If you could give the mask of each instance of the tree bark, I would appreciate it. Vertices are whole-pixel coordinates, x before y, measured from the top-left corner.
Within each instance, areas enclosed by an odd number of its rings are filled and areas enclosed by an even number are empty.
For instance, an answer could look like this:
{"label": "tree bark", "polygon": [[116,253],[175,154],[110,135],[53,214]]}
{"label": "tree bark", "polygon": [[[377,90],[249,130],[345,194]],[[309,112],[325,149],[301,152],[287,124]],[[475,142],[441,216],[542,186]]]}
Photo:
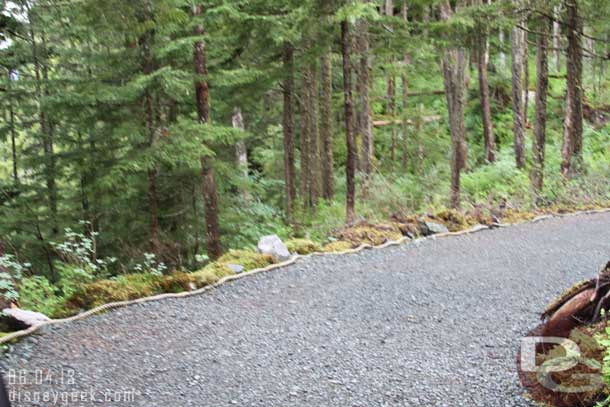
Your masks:
{"label": "tree bark", "polygon": [[[529,94],[529,53],[528,36],[528,32],[524,30],[521,30],[523,35],[522,44],[523,55],[522,59],[523,67],[523,108],[522,112],[523,116],[522,122],[524,127],[524,132],[528,124],[528,116]],[[528,20],[527,15],[523,17],[522,26],[527,28]]]}
{"label": "tree bark", "polygon": [[512,80],[512,92],[513,124],[514,147],[516,163],[517,168],[524,168],[525,164],[525,142],[523,116],[523,84],[522,80],[523,66],[522,62],[523,52],[523,36],[520,29],[516,26],[512,28],[511,37]]}
{"label": "tree bark", "polygon": [[[386,93],[387,103],[387,114],[393,118],[395,117],[396,113],[396,78],[391,72],[387,79],[387,89]],[[396,126],[392,126],[391,131],[390,159],[392,164],[394,163],[396,158],[397,136]],[[385,0],[385,14],[389,17],[394,17],[394,7],[393,0]],[[390,63],[394,64],[394,57],[390,56]]]}
{"label": "tree bark", "polygon": [[283,52],[284,79],[283,82],[283,135],[284,157],[284,171],[286,206],[286,216],[289,222],[293,222],[294,204],[296,195],[295,176],[295,161],[294,129],[293,106],[294,73],[293,58],[293,46],[289,43],[285,41]]}
{"label": "tree bark", "polygon": [[352,93],[350,52],[351,46],[349,23],[346,19],[341,22],[341,38],[343,65],[343,81],[346,141],[347,151],[346,174],[346,183],[347,187],[346,198],[346,219],[347,223],[352,223],[355,218],[355,181],[356,159],[353,129],[353,114]]}
{"label": "tree bark", "polygon": [[555,72],[559,73],[561,70],[560,50],[561,44],[561,30],[559,21],[560,17],[560,6],[558,5],[554,7],[553,12],[554,19],[553,22],[553,49]]}
{"label": "tree bark", "polygon": [[320,194],[320,176],[321,172],[320,157],[319,129],[318,118],[318,89],[316,77],[317,71],[316,63],[313,63],[307,67],[308,72],[307,79],[307,112],[309,116],[308,120],[310,133],[309,136],[309,156],[310,170],[308,178],[310,194],[310,203],[311,207],[315,212]]}
{"label": "tree bark", "polygon": [[566,61],[567,67],[567,81],[566,104],[564,124],[564,135],[562,151],[562,161],[561,168],[563,176],[571,176],[577,171],[582,163],[583,110],[582,105],[582,40],[581,36],[582,28],[582,21],[579,15],[577,0],[568,0],[565,2],[567,9],[567,36],[568,44]]}
{"label": "tree bark", "polygon": [[[149,216],[150,251],[158,257],[161,253],[161,246],[159,238],[158,203],[158,198],[156,185],[157,171],[157,166],[153,163],[151,167],[147,169],[147,192]],[[147,89],[144,93],[142,104],[144,109],[144,124],[148,140],[148,147],[152,149],[155,144],[155,136],[156,132],[152,96],[150,90]],[[154,71],[152,54],[151,51],[153,36],[152,30],[147,30],[140,38],[139,42],[142,58],[142,71],[144,75],[151,75]],[[144,15],[142,23],[150,22],[152,19],[150,8],[150,4],[146,1],[145,6]]]}
{"label": "tree bark", "polygon": [[493,127],[491,115],[491,108],[488,81],[488,74],[489,46],[486,32],[482,32],[479,36],[477,64],[482,115],[484,144],[485,150],[485,160],[490,163],[495,161],[495,140],[493,132]]}
{"label": "tree bark", "polygon": [[[217,192],[214,169],[212,165],[210,157],[202,156],[201,161],[203,188],[203,194],[205,209],[206,237],[207,248],[209,257],[214,260],[218,258],[222,253],[218,215],[218,205]],[[203,39],[197,39],[194,43],[193,59],[195,74],[198,76],[195,82],[195,86],[197,113],[198,122],[202,124],[210,124],[208,83],[206,78],[208,73],[207,69],[205,45]],[[203,5],[193,6],[193,17],[200,16],[203,12]],[[205,33],[203,26],[198,24],[193,31],[196,36],[201,36]]]}
{"label": "tree bark", "polygon": [[300,161],[301,165],[300,182],[300,193],[302,198],[304,210],[311,208],[311,185],[310,178],[311,174],[310,151],[311,123],[310,122],[311,116],[308,111],[309,105],[309,94],[308,81],[307,77],[309,74],[309,69],[304,69],[302,73],[301,84],[301,92],[299,100],[300,116]]}
{"label": "tree bark", "polygon": [[[54,151],[54,124],[52,119],[46,116],[46,133],[44,145],[45,156],[47,164],[46,175],[46,182],[49,195],[49,204],[52,217],[51,221],[52,227],[52,236],[59,234],[58,217],[58,194],[56,180],[56,159]],[[45,97],[49,97],[49,82],[48,65],[49,63],[48,50],[45,31],[41,30],[41,44],[42,70],[44,93]]]}
{"label": "tree bark", "polygon": [[501,49],[500,54],[500,64],[501,68],[505,68],[506,66],[506,53],[504,52],[505,38],[505,34],[502,28],[499,32],[499,36],[500,48]]}
{"label": "tree bark", "polygon": [[[248,165],[247,150],[245,142],[243,140],[239,140],[235,146],[236,161],[238,169],[242,174],[244,178],[248,178]],[[243,131],[245,131],[244,121],[241,109],[238,107],[234,109],[232,120],[232,124],[233,128]]]}
{"label": "tree bark", "polygon": [[[409,54],[405,54],[403,58],[403,66],[401,78],[402,92],[402,106],[403,124],[401,127],[401,142],[402,146],[401,163],[402,171],[406,173],[408,162],[408,129],[406,123],[406,118],[408,107],[409,92],[407,71],[411,61],[411,57]],[[404,0],[402,8],[402,17],[405,24],[408,24],[408,4]]]}
{"label": "tree bark", "polygon": [[[18,165],[18,157],[16,143],[16,124],[13,101],[13,97],[9,93],[9,124],[10,128],[11,148],[13,176],[13,181],[15,184],[19,184]],[[11,80],[11,75],[10,70],[8,76],[8,82],[9,90],[10,92]]]}
{"label": "tree bark", "polygon": [[332,64],[330,51],[323,54],[321,61],[321,122],[322,126],[320,130],[321,140],[321,148],[322,152],[321,156],[322,166],[322,195],[324,199],[331,200],[334,194],[333,151],[332,89]]}
{"label": "tree bark", "polygon": [[362,144],[361,151],[361,169],[368,178],[372,173],[372,160],[374,153],[374,146],[373,123],[370,99],[371,73],[369,34],[369,27],[368,23],[365,19],[361,19],[358,23],[357,28],[356,39],[358,43],[357,47],[360,54],[358,71],[359,73],[358,83],[359,95],[359,119]]}
{"label": "tree bark", "polygon": [[[464,154],[465,137],[464,116],[464,96],[465,72],[466,62],[463,50],[456,48],[451,48],[444,51],[441,63],[442,67],[447,102],[452,145],[451,164],[451,185],[450,204],[452,208],[458,208],[460,205],[460,178],[465,159]],[[449,2],[443,2],[440,7],[442,20],[446,21],[450,19],[452,15],[452,10]]]}
{"label": "tree bark", "polygon": [[[45,60],[46,51],[44,41],[40,49],[36,37],[34,26],[34,22],[31,11],[28,6],[28,20],[30,27],[29,32],[32,51],[32,60],[34,65],[35,83],[35,91],[38,102],[38,119],[41,131],[45,169],[44,173],[46,185],[48,206],[51,218],[51,223],[52,235],[58,234],[59,230],[57,224],[57,195],[55,179],[55,165],[53,131],[49,118],[43,106],[42,100],[44,96],[48,96],[48,89],[46,83],[42,83],[48,81],[48,71],[46,65],[48,61]],[[56,275],[52,275],[52,279],[56,279]]]}
{"label": "tree bark", "polygon": [[532,188],[537,201],[543,188],[543,180],[545,153],[546,133],[547,108],[548,86],[548,43],[549,21],[543,17],[539,35],[537,37],[536,72],[537,79],[536,88],[534,135],[532,151],[533,155],[533,163],[531,175]]}

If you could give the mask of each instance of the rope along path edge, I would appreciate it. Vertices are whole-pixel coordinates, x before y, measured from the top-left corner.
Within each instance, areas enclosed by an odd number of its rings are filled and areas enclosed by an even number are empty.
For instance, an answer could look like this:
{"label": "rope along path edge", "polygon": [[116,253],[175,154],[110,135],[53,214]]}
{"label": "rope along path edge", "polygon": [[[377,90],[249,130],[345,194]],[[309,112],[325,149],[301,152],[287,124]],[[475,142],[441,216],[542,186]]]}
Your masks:
{"label": "rope along path edge", "polygon": [[[132,300],[116,302],[105,304],[71,317],[62,319],[54,319],[31,327],[27,329],[10,333],[0,339],[0,345],[5,344],[19,338],[31,335],[46,326],[81,320],[102,312],[132,305],[173,298],[182,298],[195,296],[216,288],[228,282],[265,272],[288,266],[295,263],[299,260],[315,256],[353,254],[368,249],[381,249],[402,244],[408,241],[413,243],[445,237],[469,234],[491,229],[492,227],[483,225],[476,225],[469,229],[456,232],[448,232],[415,239],[404,237],[395,241],[389,241],[381,245],[375,246],[367,244],[363,244],[356,248],[338,252],[327,253],[319,252],[303,255],[295,255],[286,261],[243,273],[224,277],[215,283],[196,290],[177,293],[166,293]],[[581,211],[565,214],[553,214],[539,216],[529,221],[507,224],[500,224],[493,227],[507,227],[527,223],[535,223],[549,219],[572,216],[596,214],[610,212],[610,207],[605,209]]]}

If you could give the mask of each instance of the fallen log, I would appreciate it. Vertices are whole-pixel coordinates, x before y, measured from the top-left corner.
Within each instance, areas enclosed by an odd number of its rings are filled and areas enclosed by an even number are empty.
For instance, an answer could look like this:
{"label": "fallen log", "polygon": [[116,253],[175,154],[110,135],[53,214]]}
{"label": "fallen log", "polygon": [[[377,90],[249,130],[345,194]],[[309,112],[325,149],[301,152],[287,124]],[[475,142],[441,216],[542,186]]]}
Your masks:
{"label": "fallen log", "polygon": [[[606,310],[610,307],[610,261],[599,272],[596,278],[576,283],[548,305],[541,315],[543,323],[530,332],[524,339],[530,338],[534,341],[523,341],[517,359],[517,366],[521,383],[534,401],[555,407],[594,407],[599,402],[605,400],[608,388],[604,383],[603,372],[607,348],[599,343],[596,338],[599,334],[606,334],[608,325]],[[527,363],[528,351],[522,346],[526,343],[535,343],[534,358]]]}

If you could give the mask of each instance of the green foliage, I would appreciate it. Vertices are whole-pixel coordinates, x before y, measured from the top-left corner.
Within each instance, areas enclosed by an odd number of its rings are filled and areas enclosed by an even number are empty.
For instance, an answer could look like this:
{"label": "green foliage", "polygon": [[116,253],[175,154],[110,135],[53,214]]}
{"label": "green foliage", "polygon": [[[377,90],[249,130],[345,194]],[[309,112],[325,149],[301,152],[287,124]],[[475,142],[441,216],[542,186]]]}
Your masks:
{"label": "green foliage", "polygon": [[19,291],[20,295],[19,300],[20,307],[25,309],[37,311],[51,317],[62,316],[64,301],[62,294],[58,289],[58,287],[50,283],[49,280],[42,276],[31,276],[23,279],[20,284]]}
{"label": "green foliage", "polygon": [[515,161],[512,155],[508,154],[503,151],[497,161],[492,165],[485,165],[478,168],[471,172],[464,174],[462,181],[463,191],[468,202],[498,202],[516,197],[527,197],[529,190],[529,179],[527,173],[516,168]]}
{"label": "green foliage", "polygon": [[31,264],[27,263],[21,264],[23,263],[18,262],[14,255],[6,254],[1,256],[0,257],[0,294],[5,301],[11,302],[17,300],[19,297],[17,286],[22,277],[25,270],[31,267]]}

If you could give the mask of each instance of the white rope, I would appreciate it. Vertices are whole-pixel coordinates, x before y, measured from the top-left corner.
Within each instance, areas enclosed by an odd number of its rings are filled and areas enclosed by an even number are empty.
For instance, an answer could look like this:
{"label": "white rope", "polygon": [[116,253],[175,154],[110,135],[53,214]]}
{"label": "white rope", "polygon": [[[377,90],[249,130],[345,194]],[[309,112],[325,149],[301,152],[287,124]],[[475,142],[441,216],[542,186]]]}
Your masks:
{"label": "white rope", "polygon": [[[177,293],[166,293],[132,300],[116,302],[105,304],[71,317],[62,319],[55,319],[32,326],[27,329],[10,333],[0,339],[0,345],[32,334],[46,326],[81,320],[105,311],[126,306],[173,298],[184,298],[198,295],[218,287],[228,282],[265,272],[288,266],[295,263],[299,260],[315,256],[334,255],[343,255],[356,253],[366,249],[381,249],[402,244],[408,241],[417,243],[425,240],[476,233],[483,230],[489,230],[490,226],[476,225],[469,229],[456,232],[446,232],[412,240],[407,236],[395,241],[389,241],[381,245],[375,246],[368,244],[363,244],[356,248],[343,251],[330,253],[318,252],[305,255],[296,255],[286,261],[239,274],[224,277],[215,283],[196,290]],[[610,212],[610,208],[605,209],[581,211],[567,214],[545,215],[537,217],[528,222],[534,223],[557,217],[562,217],[603,213]],[[498,227],[507,227],[527,223],[527,221],[509,224],[499,224]]]}

